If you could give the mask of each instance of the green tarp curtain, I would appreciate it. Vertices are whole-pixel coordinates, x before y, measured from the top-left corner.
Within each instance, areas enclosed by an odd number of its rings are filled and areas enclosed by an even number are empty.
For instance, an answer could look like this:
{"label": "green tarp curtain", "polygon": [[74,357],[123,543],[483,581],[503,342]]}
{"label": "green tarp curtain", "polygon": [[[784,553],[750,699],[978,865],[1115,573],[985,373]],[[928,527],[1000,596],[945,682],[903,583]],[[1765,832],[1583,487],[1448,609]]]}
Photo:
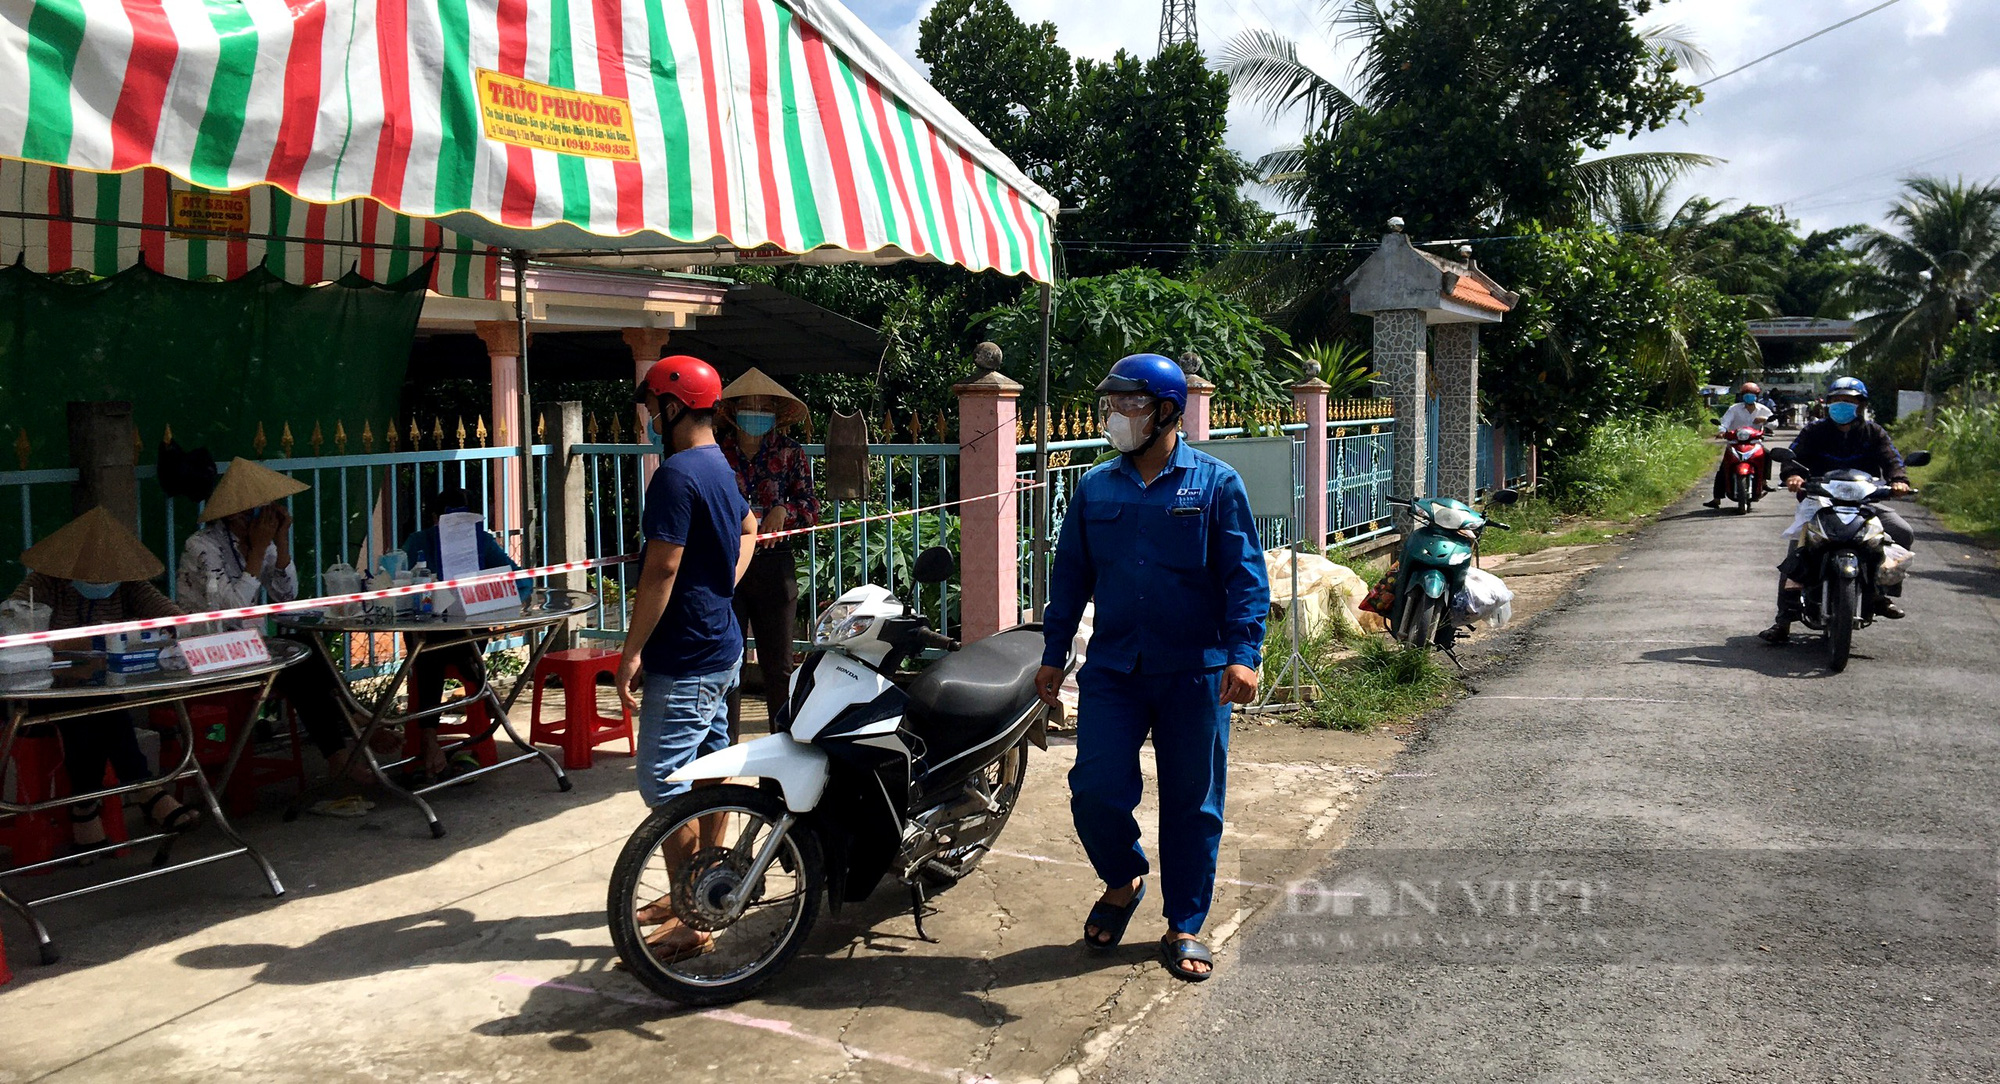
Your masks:
{"label": "green tarp curtain", "polygon": [[36,273],[18,264],[0,270],[0,434],[11,451],[23,427],[32,446],[31,467],[66,465],[66,403],[75,400],[129,400],[149,459],[166,425],[185,447],[209,446],[220,461],[234,454],[254,458],[253,439],[260,422],[273,449],[284,424],[290,425],[301,447],[316,421],[330,440],[337,420],[357,436],[365,419],[380,427],[394,414],[430,272],[429,264],[395,283],[374,284],[351,272],[338,281],[309,287],[287,283],[260,267],[227,282],[181,280],[139,266],[89,283]]}
{"label": "green tarp curtain", "polygon": [[[260,267],[231,281],[188,281],[137,267],[91,282],[74,273],[49,277],[18,264],[0,269],[0,472],[18,468],[18,437],[26,433],[29,469],[68,466],[67,402],[82,400],[130,401],[142,443],[140,463],[152,463],[166,426],[184,448],[208,447],[224,466],[232,454],[258,459],[253,440],[261,422],[267,437],[265,457],[281,456],[281,434],[289,423],[298,456],[312,456],[310,435],[316,422],[323,429],[325,454],[334,454],[335,423],[343,423],[354,453],[365,421],[380,434],[395,414],[430,271],[429,264],[394,283],[373,283],[355,274],[315,286],[291,285]],[[72,517],[68,486],[35,485],[26,525],[16,486],[0,491],[0,593],[10,590],[23,573],[16,559],[24,538],[40,538]],[[163,559],[194,527],[192,505],[180,501],[176,537],[165,537],[164,504],[155,485],[141,485],[142,539]],[[298,558],[302,576],[319,567],[317,545],[301,534]],[[368,504],[358,499],[351,514],[358,517]]]}

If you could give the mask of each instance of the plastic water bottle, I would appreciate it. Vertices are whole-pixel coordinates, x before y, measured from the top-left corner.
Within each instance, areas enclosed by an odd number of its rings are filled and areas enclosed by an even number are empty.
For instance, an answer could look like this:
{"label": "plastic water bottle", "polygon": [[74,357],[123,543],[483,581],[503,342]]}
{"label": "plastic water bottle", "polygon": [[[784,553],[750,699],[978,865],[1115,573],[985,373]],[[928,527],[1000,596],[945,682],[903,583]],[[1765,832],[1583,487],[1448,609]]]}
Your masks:
{"label": "plastic water bottle", "polygon": [[[433,592],[426,590],[413,596],[417,601],[415,612],[420,615],[428,616],[433,613]],[[437,578],[431,571],[427,562],[419,562],[413,569],[411,574],[413,583],[434,583]]]}

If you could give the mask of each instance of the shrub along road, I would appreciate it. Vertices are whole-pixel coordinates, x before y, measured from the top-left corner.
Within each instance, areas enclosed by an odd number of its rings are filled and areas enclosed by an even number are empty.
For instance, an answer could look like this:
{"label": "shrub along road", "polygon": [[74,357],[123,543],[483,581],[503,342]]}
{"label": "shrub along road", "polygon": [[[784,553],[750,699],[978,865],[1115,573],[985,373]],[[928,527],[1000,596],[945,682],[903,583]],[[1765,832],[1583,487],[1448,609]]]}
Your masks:
{"label": "shrub along road", "polygon": [[1856,632],[1856,656],[1844,674],[1828,675],[1816,633],[1774,649],[1753,637],[1771,619],[1773,572],[1791,503],[1780,495],[1746,517],[1703,510],[1691,495],[1584,582],[1572,598],[1520,633],[1497,638],[1470,697],[1441,712],[1393,766],[1342,850],[1298,857],[1318,882],[1265,910],[1221,957],[1218,977],[1140,1028],[1093,1077],[1110,1080],[1928,1080],[2000,1078],[1993,872],[2000,743],[1992,706],[2000,697],[2000,574],[1993,561],[1909,506],[1921,548],[1903,601],[1911,617]]}

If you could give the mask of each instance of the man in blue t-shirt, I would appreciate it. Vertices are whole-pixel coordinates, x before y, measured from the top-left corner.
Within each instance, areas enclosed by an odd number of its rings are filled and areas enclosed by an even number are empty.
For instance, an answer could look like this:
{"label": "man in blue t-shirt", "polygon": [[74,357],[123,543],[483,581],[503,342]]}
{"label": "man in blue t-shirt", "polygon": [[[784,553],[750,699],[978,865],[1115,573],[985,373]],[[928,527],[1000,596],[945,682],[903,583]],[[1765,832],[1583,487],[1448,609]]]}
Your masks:
{"label": "man in blue t-shirt", "polygon": [[[652,439],[667,453],[647,488],[641,519],[646,548],[617,677],[620,699],[639,719],[637,771],[639,790],[648,807],[657,807],[690,787],[667,778],[696,758],[729,746],[727,700],[739,679],[743,639],[733,608],[733,594],[753,555],[757,523],[713,434],[713,413],[723,385],[714,368],[699,359],[682,355],[663,358],[651,367],[639,387],[639,400],[648,409]],[[643,671],[643,698],[634,695]]]}

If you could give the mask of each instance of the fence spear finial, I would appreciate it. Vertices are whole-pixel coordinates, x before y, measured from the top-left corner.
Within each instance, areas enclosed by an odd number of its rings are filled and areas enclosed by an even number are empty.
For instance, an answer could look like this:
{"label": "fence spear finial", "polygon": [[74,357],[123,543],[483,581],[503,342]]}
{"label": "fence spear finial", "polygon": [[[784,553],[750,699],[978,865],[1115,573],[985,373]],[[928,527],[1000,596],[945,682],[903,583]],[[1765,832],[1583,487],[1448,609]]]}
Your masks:
{"label": "fence spear finial", "polygon": [[321,424],[316,418],[308,441],[316,457],[321,455],[325,440]]}
{"label": "fence spear finial", "polygon": [[287,421],[282,424],[280,443],[281,450],[286,457],[292,456],[295,445],[294,437]]}
{"label": "fence spear finial", "polygon": [[24,470],[28,469],[31,450],[31,445],[25,427],[17,427],[17,434],[14,445],[20,469]]}

